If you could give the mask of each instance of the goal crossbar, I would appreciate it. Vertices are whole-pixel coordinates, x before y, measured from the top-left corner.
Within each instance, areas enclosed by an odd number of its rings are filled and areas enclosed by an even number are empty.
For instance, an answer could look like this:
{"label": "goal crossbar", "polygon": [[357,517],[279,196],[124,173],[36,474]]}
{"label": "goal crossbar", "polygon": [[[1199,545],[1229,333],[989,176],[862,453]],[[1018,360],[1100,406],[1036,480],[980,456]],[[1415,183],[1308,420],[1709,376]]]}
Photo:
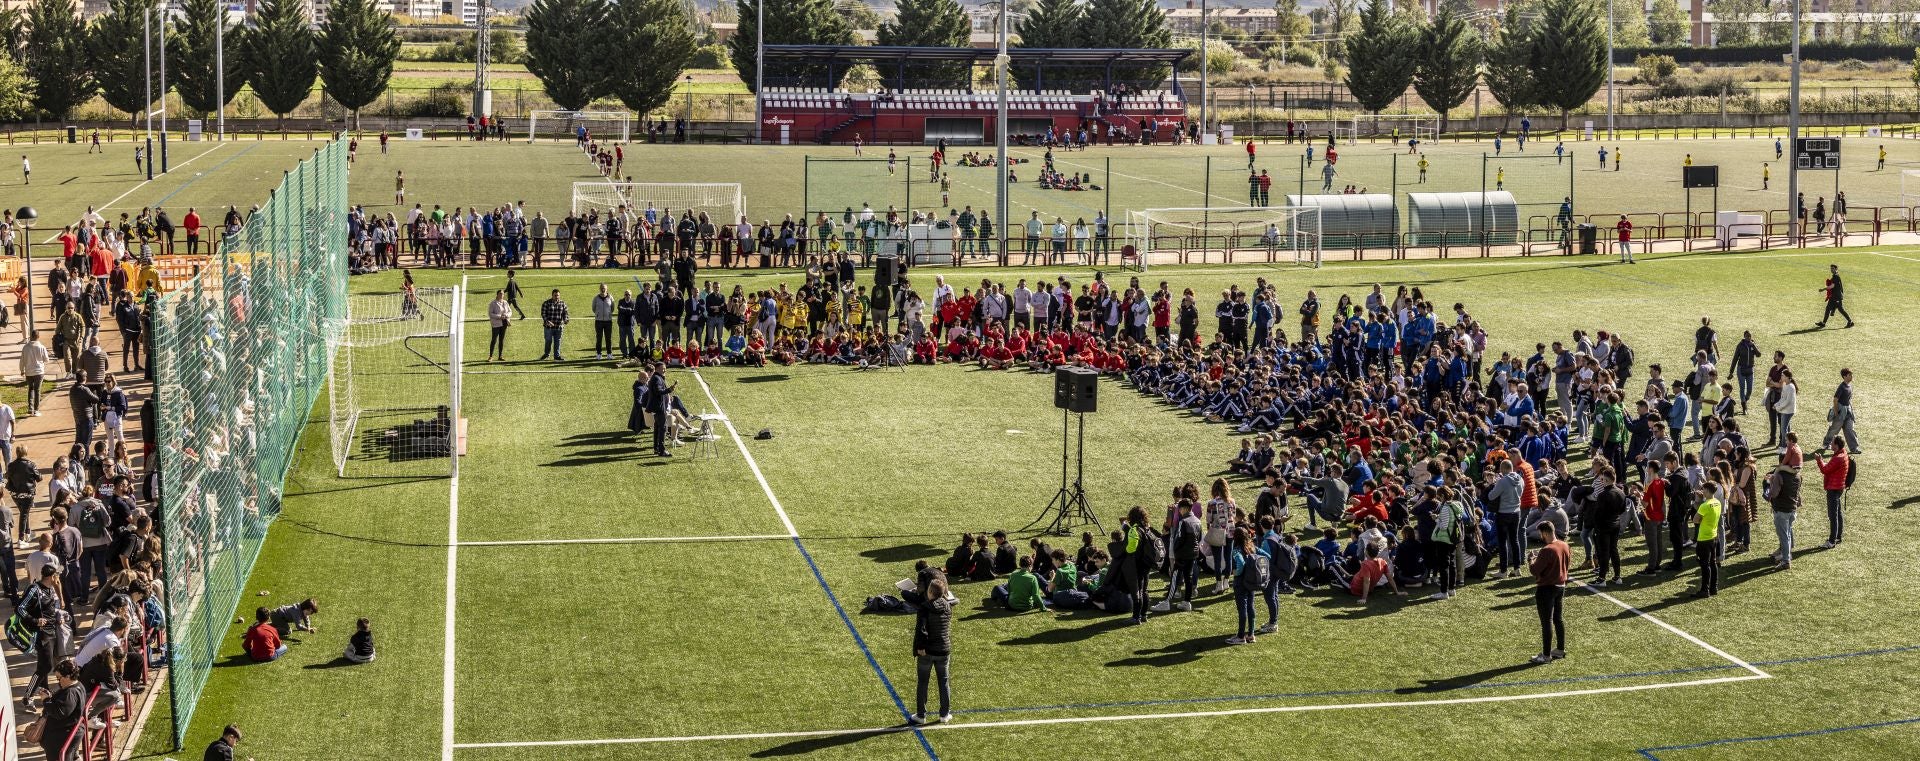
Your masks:
{"label": "goal crossbar", "polygon": [[544,119],[551,132],[555,130],[556,139],[563,134],[566,138],[573,138],[575,127],[585,124],[612,124],[618,126],[618,140],[623,143],[630,140],[630,129],[636,115],[629,111],[559,110],[535,110],[528,113],[528,142],[532,143],[540,136],[539,127]]}
{"label": "goal crossbar", "polygon": [[1196,252],[1204,258],[1216,251],[1229,261],[1238,253],[1265,253],[1271,262],[1288,258],[1302,266],[1318,267],[1322,260],[1321,208],[1317,206],[1270,206],[1266,207],[1173,207],[1128,211],[1127,239],[1143,263],[1155,256],[1176,255],[1181,262]]}
{"label": "goal crossbar", "polygon": [[690,210],[696,214],[705,213],[716,225],[736,223],[744,213],[744,195],[740,183],[583,182],[574,182],[571,209],[576,214],[596,208],[606,214],[623,206],[632,213],[640,214],[651,208],[662,213]]}

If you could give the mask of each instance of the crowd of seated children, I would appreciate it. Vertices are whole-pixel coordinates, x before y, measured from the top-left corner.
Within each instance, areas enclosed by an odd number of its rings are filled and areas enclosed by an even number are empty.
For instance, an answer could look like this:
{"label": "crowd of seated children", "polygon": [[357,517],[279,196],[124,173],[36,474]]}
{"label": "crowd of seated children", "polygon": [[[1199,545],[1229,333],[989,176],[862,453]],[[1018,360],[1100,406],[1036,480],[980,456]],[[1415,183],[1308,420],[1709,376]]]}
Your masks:
{"label": "crowd of seated children", "polygon": [[1092,182],[1090,174],[1083,175],[1070,173],[1064,175],[1050,167],[1043,167],[1039,176],[1039,186],[1044,189],[1055,189],[1071,191],[1092,190],[1101,190],[1100,186]]}

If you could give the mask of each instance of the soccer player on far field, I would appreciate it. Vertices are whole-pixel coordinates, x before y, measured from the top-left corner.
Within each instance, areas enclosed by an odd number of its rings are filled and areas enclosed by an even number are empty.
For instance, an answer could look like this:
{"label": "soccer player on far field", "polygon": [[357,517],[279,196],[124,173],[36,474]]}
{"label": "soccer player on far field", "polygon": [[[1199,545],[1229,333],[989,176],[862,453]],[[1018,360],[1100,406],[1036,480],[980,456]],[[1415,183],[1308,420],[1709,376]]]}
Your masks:
{"label": "soccer player on far field", "polygon": [[1825,282],[1822,289],[1825,296],[1825,311],[1820,321],[1816,324],[1816,328],[1824,328],[1828,320],[1837,312],[1848,321],[1844,327],[1851,328],[1855,324],[1845,309],[1843,304],[1844,292],[1841,277],[1838,272],[1838,264],[1830,264],[1830,276]]}
{"label": "soccer player on far field", "polygon": [[1544,664],[1565,657],[1565,625],[1562,607],[1570,562],[1570,552],[1567,544],[1557,537],[1552,523],[1543,521],[1536,528],[1537,535],[1544,546],[1533,553],[1529,561],[1529,568],[1536,582],[1535,599],[1541,627],[1542,651],[1529,661],[1534,664]]}

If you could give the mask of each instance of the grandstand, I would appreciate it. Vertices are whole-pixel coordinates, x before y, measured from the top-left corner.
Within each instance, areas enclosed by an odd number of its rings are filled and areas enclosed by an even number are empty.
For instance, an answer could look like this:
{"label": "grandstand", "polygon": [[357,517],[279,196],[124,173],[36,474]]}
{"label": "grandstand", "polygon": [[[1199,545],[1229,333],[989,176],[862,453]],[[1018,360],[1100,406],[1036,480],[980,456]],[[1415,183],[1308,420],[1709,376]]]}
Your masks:
{"label": "grandstand", "polygon": [[[978,77],[953,77],[951,72],[963,67],[969,72],[992,66],[996,51],[984,49],[814,45],[769,45],[765,47],[769,84],[759,96],[761,113],[760,140],[769,143],[852,143],[855,135],[874,143],[932,144],[944,139],[951,144],[983,144],[993,141],[998,94],[992,90],[921,85],[978,81]],[[1056,49],[1010,49],[1009,64],[1022,88],[1008,92],[1008,139],[1018,142],[1056,131],[1087,129],[1103,136],[1110,125],[1125,140],[1169,141],[1186,126],[1186,99],[1177,82],[1160,75],[1191,53],[1185,50]],[[882,87],[864,90],[839,86],[850,68],[866,64],[882,74]],[[927,67],[943,67],[944,76],[922,76]]]}

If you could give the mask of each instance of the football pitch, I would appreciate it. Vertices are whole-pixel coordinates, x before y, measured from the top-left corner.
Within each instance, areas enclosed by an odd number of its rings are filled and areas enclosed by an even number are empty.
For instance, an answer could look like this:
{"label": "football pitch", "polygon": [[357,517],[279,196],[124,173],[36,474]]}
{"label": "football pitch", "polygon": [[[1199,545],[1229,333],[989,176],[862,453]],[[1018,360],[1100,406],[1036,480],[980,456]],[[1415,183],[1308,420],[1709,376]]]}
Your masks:
{"label": "football pitch", "polygon": [[[1774,160],[1772,139],[1568,141],[1565,163],[1555,160],[1552,139],[1533,140],[1522,154],[1509,139],[1498,157],[1489,141],[1442,141],[1421,148],[1429,164],[1427,182],[1419,182],[1418,158],[1387,142],[1340,145],[1333,187],[1395,193],[1405,227],[1407,193],[1492,191],[1502,181],[1528,216],[1544,226],[1570,193],[1580,214],[1669,212],[1675,225],[1690,204],[1680,179],[1683,162],[1720,166],[1719,209],[1787,209],[1785,166]],[[755,223],[824,212],[838,218],[847,207],[943,212],[948,208],[993,209],[995,176],[993,168],[953,166],[946,206],[927,170],[930,148],[897,146],[898,166],[888,173],[885,146],[869,146],[857,160],[849,147],[666,145],[629,144],[621,174],[643,182],[736,182],[742,185],[749,219]],[[132,161],[132,144],[111,143],[104,154],[88,154],[84,145],[14,146],[34,162],[34,184],[23,187],[16,167],[0,176],[0,194],[38,208],[41,228],[63,224],[93,205],[109,218],[159,204],[179,218],[187,206],[215,216],[230,205],[245,210],[279,182],[282,170],[312,153],[317,142],[246,139],[220,143],[173,143],[170,172],[148,182]],[[351,199],[371,212],[405,217],[393,194],[395,173],[405,173],[408,205],[490,208],[517,202],[557,220],[570,209],[572,182],[604,180],[570,143],[393,141],[387,155],[368,137],[352,172]],[[1081,174],[1101,190],[1044,190],[1035,183],[1045,150],[1016,147],[1009,154],[1031,162],[1015,167],[1020,181],[1010,187],[1009,211],[1018,223],[1037,211],[1044,221],[1108,218],[1124,223],[1128,211],[1154,208],[1247,206],[1247,153],[1237,146],[1118,146],[1054,154],[1059,171]],[[1847,193],[1857,225],[1866,207],[1920,204],[1920,177],[1903,189],[1902,170],[1920,169],[1920,141],[1846,137],[1841,172],[1804,172],[1801,185],[1809,207],[1823,197],[1830,205],[1837,185]],[[1320,193],[1325,145],[1321,141],[1311,166],[1304,165],[1304,144],[1258,143],[1255,166],[1273,177],[1269,202],[1284,205],[1286,195]],[[1599,168],[1597,150],[1624,154],[1619,171]],[[1714,191],[1693,190],[1692,210],[1714,209]],[[992,148],[951,147],[950,163],[966,152]],[[1771,182],[1762,189],[1762,163],[1771,164]],[[1885,169],[1876,168],[1879,147],[1889,152]],[[52,239],[55,229],[35,235],[36,243]]]}
{"label": "football pitch", "polygon": [[[1325,591],[1282,598],[1279,634],[1233,648],[1231,596],[1204,596],[1191,612],[1156,616],[1142,627],[1096,611],[1014,614],[987,606],[988,584],[956,585],[953,723],[915,730],[901,726],[913,699],[912,617],[861,613],[863,599],[888,592],[921,559],[939,565],[962,533],[1025,527],[1059,486],[1061,420],[1046,376],[949,365],[875,374],[828,366],[715,367],[670,374],[690,410],[726,416],[717,457],[658,459],[625,429],[633,374],[587,358],[592,330],[579,318],[567,332],[568,364],[538,363],[535,322],[514,322],[504,363],[466,362],[463,379],[469,446],[457,478],[335,478],[321,406],[303,442],[282,513],[245,592],[320,598],[320,627],[274,664],[246,665],[233,628],[185,745],[196,750],[230,720],[247,728],[247,753],[259,758],[527,759],[532,758],[1098,758],[1187,755],[1370,758],[1420,748],[1433,758],[1723,759],[1908,757],[1920,744],[1920,638],[1909,620],[1920,601],[1908,560],[1919,547],[1916,446],[1897,432],[1920,427],[1919,359],[1902,347],[1919,328],[1920,251],[1892,249],[1664,255],[1627,267],[1588,257],[1283,267],[1155,268],[1142,279],[1206,293],[1265,277],[1286,299],[1362,297],[1372,283],[1420,285],[1435,304],[1464,303],[1488,330],[1490,358],[1596,328],[1622,332],[1645,363],[1683,364],[1700,315],[1713,316],[1724,348],[1750,329],[1764,352],[1785,350],[1802,384],[1799,432],[1815,437],[1839,367],[1853,367],[1864,448],[1844,549],[1818,551],[1824,524],[1816,483],[1798,524],[1804,553],[1789,573],[1768,572],[1774,534],[1763,516],[1751,553],[1730,558],[1718,598],[1685,598],[1693,575],[1640,577],[1624,588],[1569,592],[1569,659],[1532,668],[1537,632],[1528,580],[1473,583],[1451,602],[1379,595],[1368,605]],[[1237,447],[1238,436],[1107,380],[1087,425],[1086,481],[1093,510],[1110,529],[1133,504],[1157,511],[1174,485],[1212,480]],[[525,271],[528,308],[553,287],[582,315],[596,287],[633,288],[632,271]],[[424,286],[467,282],[468,358],[485,356],[484,306],[504,277],[478,271],[416,273]],[[1812,331],[1827,263],[1841,264],[1858,328]],[[358,616],[372,619],[381,659],[366,666],[340,666],[339,651]],[[1091,276],[1090,270],[914,270],[962,282]],[[794,272],[713,271],[723,289],[799,285]],[[395,293],[396,272],[354,279],[356,294]],[[165,755],[163,718],[142,738],[141,755]],[[1623,542],[1629,568],[1646,562],[1640,541]],[[1236,480],[1236,497],[1250,505],[1255,485]]]}

